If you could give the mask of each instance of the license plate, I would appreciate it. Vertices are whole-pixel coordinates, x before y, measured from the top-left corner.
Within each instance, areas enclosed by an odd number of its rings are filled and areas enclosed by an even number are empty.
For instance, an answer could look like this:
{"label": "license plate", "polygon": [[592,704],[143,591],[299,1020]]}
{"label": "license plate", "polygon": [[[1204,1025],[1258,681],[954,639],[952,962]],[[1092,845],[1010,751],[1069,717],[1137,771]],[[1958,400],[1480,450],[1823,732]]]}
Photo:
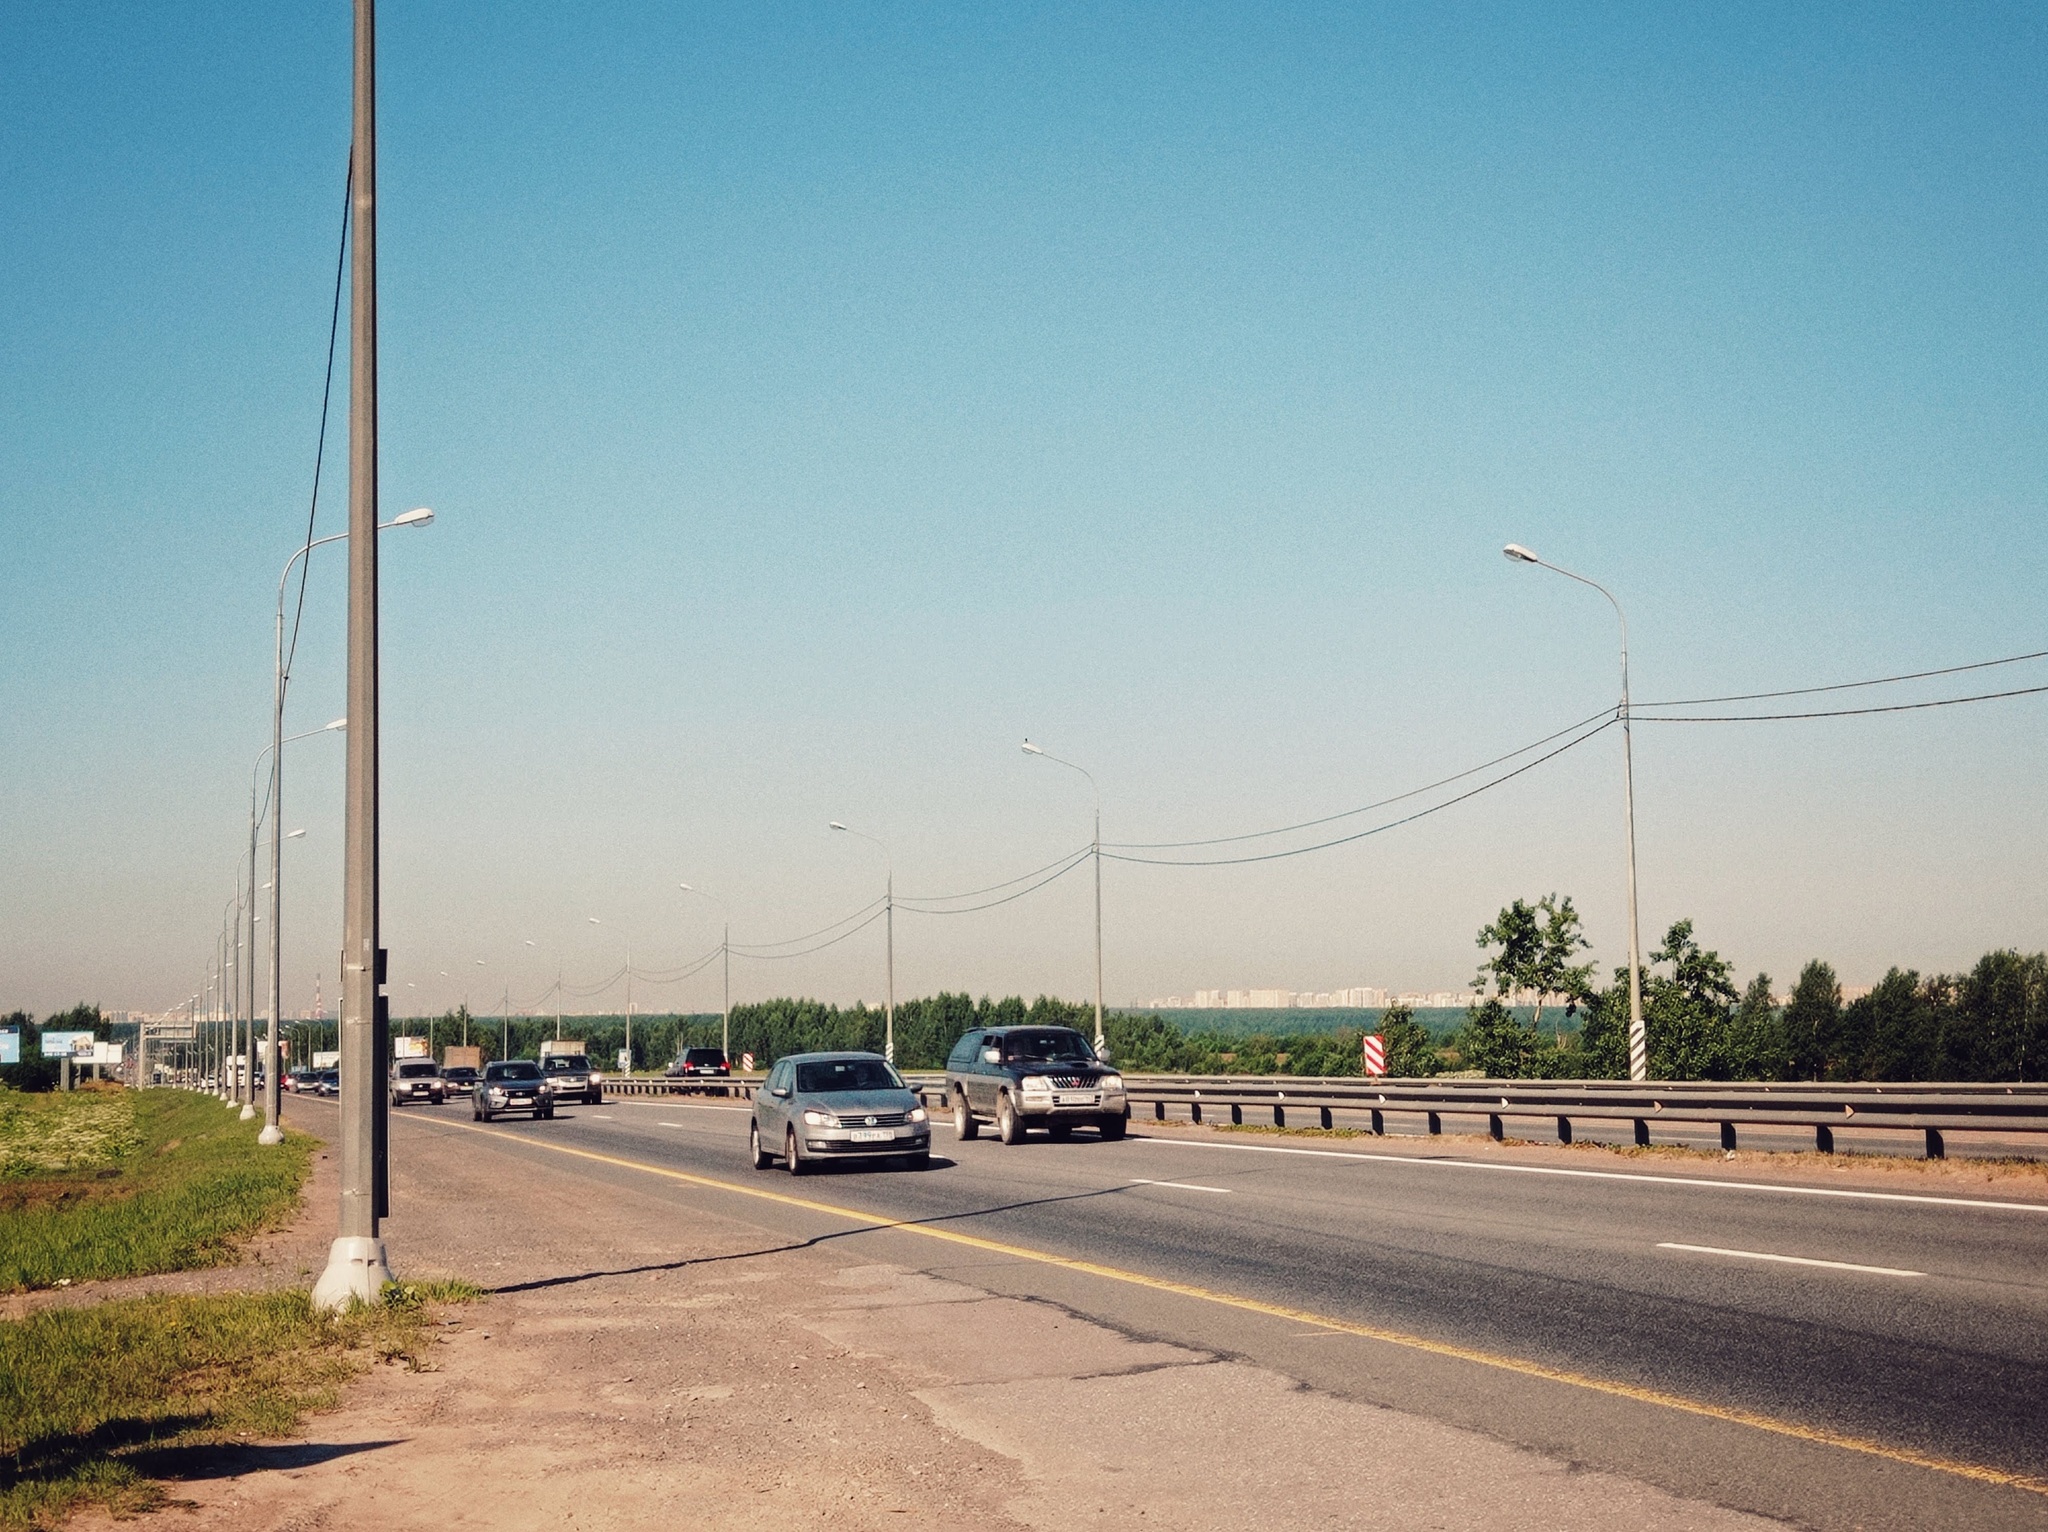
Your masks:
{"label": "license plate", "polygon": [[892,1141],[896,1135],[892,1129],[856,1129],[851,1132],[851,1141],[858,1143],[868,1143]]}
{"label": "license plate", "polygon": [[1065,1106],[1086,1106],[1096,1104],[1096,1098],[1091,1094],[1065,1094],[1057,1097],[1057,1104]]}

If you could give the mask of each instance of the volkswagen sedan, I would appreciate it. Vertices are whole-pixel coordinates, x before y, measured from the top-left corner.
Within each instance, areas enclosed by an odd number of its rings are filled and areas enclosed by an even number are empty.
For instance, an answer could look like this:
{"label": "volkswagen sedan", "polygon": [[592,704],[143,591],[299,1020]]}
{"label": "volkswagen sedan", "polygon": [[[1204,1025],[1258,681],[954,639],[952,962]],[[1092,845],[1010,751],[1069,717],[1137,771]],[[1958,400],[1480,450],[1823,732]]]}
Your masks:
{"label": "volkswagen sedan", "polygon": [[767,1169],[779,1153],[790,1174],[802,1174],[829,1160],[889,1158],[915,1169],[929,1164],[930,1129],[926,1110],[887,1060],[870,1052],[797,1054],[777,1061],[755,1098],[749,1137],[753,1168]]}

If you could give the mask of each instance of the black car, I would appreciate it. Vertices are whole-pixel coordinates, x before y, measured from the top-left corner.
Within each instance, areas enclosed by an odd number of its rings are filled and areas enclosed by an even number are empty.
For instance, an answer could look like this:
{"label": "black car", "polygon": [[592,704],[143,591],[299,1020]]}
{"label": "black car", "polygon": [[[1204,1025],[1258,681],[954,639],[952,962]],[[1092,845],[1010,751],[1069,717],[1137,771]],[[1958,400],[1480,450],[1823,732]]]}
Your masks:
{"label": "black car", "polygon": [[478,1069],[467,1066],[443,1067],[442,1076],[446,1093],[451,1096],[471,1093],[480,1077]]}
{"label": "black car", "polygon": [[324,1069],[316,1073],[312,1089],[313,1095],[338,1097],[340,1090],[340,1075],[338,1069]]}
{"label": "black car", "polygon": [[601,1074],[592,1067],[586,1055],[552,1054],[541,1059],[541,1067],[553,1088],[555,1100],[575,1099],[591,1105],[602,1104]]}
{"label": "black car", "polygon": [[537,1120],[554,1116],[553,1090],[538,1063],[527,1060],[506,1060],[489,1063],[472,1091],[473,1119],[488,1122],[501,1113],[509,1111],[530,1112]]}
{"label": "black car", "polygon": [[1122,1077],[1098,1056],[1086,1037],[1067,1027],[1017,1026],[972,1030],[959,1039],[947,1061],[945,1083],[957,1138],[975,1139],[982,1121],[993,1121],[1004,1144],[1020,1143],[1028,1129],[1042,1126],[1055,1138],[1065,1137],[1078,1124],[1096,1127],[1106,1140],[1124,1137],[1129,1107]]}
{"label": "black car", "polygon": [[689,1081],[729,1080],[731,1072],[729,1062],[722,1049],[715,1047],[689,1047],[664,1071],[668,1078]]}

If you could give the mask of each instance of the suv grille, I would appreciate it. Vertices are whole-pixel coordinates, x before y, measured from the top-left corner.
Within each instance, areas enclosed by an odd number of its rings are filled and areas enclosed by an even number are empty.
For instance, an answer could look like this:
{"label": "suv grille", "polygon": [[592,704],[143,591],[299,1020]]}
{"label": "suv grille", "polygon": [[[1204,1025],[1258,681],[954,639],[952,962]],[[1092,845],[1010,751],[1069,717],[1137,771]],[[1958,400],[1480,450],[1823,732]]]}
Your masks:
{"label": "suv grille", "polygon": [[1050,1076],[1050,1082],[1056,1090],[1082,1090],[1096,1088],[1098,1082],[1093,1077],[1075,1076]]}

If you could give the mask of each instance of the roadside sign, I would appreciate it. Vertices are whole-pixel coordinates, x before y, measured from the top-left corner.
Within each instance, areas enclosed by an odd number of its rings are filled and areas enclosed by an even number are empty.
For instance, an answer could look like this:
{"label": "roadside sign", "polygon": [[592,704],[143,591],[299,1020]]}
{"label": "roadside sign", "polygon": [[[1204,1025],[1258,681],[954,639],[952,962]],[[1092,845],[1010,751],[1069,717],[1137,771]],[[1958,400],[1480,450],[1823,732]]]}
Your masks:
{"label": "roadside sign", "polygon": [[755,1069],[755,1063],[754,1056],[749,1052],[744,1052],[741,1057],[741,1066],[743,1070],[751,1072]]}
{"label": "roadside sign", "polygon": [[1386,1075],[1385,1044],[1383,1036],[1375,1034],[1368,1034],[1363,1039],[1363,1071],[1369,1076],[1379,1077]]}
{"label": "roadside sign", "polygon": [[311,1057],[311,1067],[317,1070],[338,1067],[340,1058],[339,1050],[314,1051]]}
{"label": "roadside sign", "polygon": [[42,1042],[43,1056],[47,1059],[56,1059],[68,1056],[90,1060],[95,1039],[92,1031],[48,1031],[43,1034]]}
{"label": "roadside sign", "polygon": [[16,1064],[20,1063],[20,1031],[14,1028],[0,1029],[0,1065]]}
{"label": "roadside sign", "polygon": [[90,1061],[96,1065],[118,1067],[122,1064],[124,1045],[117,1041],[104,1041],[93,1044],[90,1053]]}
{"label": "roadside sign", "polygon": [[622,1074],[630,1073],[630,1054],[628,1050],[621,1048],[617,1054],[617,1068]]}

